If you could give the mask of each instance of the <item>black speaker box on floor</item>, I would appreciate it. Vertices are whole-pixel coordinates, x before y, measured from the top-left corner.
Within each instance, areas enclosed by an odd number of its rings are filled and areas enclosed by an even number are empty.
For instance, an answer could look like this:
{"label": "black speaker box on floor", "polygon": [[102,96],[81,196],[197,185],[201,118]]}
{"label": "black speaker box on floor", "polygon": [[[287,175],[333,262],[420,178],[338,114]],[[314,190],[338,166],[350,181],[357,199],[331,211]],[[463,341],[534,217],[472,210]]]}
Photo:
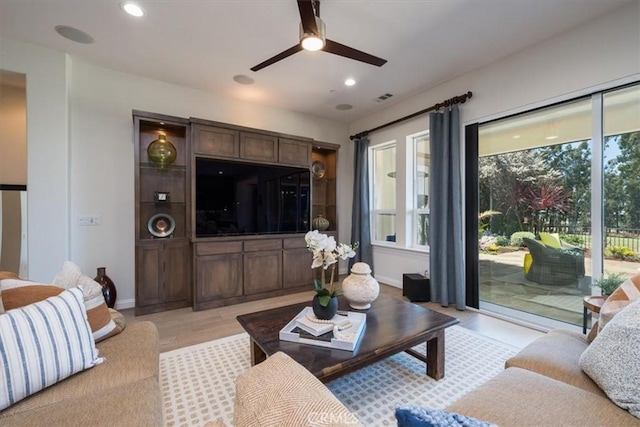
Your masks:
{"label": "black speaker box on floor", "polygon": [[429,279],[419,274],[403,274],[403,294],[412,302],[430,302],[430,284]]}

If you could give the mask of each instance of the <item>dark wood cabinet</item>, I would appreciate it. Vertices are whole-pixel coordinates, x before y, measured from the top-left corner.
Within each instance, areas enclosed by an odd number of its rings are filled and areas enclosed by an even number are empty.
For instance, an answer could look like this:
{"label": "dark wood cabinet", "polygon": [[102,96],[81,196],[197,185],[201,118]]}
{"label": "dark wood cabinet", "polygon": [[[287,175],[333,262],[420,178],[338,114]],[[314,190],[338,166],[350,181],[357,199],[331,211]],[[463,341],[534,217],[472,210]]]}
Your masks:
{"label": "dark wood cabinet", "polygon": [[242,253],[233,253],[229,254],[207,255],[197,257],[196,262],[196,291],[194,309],[206,308],[208,303],[215,303],[221,300],[233,297],[238,297],[242,296],[243,292],[242,280],[243,276],[243,257]]}
{"label": "dark wood cabinet", "polygon": [[[134,110],[135,174],[135,241],[136,315],[189,306],[198,310],[272,297],[312,289],[314,274],[311,268],[312,254],[307,250],[303,232],[310,228],[310,220],[319,215],[325,216],[331,223],[326,233],[335,236],[337,232],[336,178],[338,145],[316,142],[312,139],[195,118],[186,119]],[[265,168],[269,165],[288,167],[295,172],[290,175],[272,178],[263,184],[268,198],[275,200],[282,211],[283,221],[296,221],[274,228],[269,235],[225,235],[196,233],[196,222],[208,213],[205,208],[196,209],[196,166],[205,161],[239,163]],[[155,140],[166,140],[175,147],[176,160],[160,168],[150,160],[146,150]],[[309,168],[313,161],[321,162],[323,174],[309,179]],[[278,230],[290,230],[290,234],[275,234]],[[157,223],[159,214],[164,219],[160,227]]]}
{"label": "dark wood cabinet", "polygon": [[277,162],[278,144],[278,140],[275,136],[242,132],[240,134],[240,157],[241,159],[265,162]]}
{"label": "dark wood cabinet", "polygon": [[283,256],[281,250],[273,250],[269,251],[262,251],[247,253],[244,254],[244,277],[243,294],[249,295],[276,290],[282,288],[282,262]]}
{"label": "dark wood cabinet", "polygon": [[337,208],[337,186],[338,146],[334,144],[326,143],[314,143],[312,154],[312,160],[322,166],[320,173],[312,173],[312,218],[314,219],[320,216],[326,218],[329,222],[329,226],[325,232],[337,232],[338,227]]}
{"label": "dark wood cabinet", "polygon": [[307,167],[310,164],[312,148],[310,143],[305,141],[301,141],[283,138],[279,138],[278,155],[278,162],[282,164]]}
{"label": "dark wood cabinet", "polygon": [[[189,178],[191,158],[189,147],[189,124],[187,120],[174,117],[142,112],[134,111],[135,169],[135,200],[136,284],[136,314],[143,314],[192,305],[191,256],[190,243],[188,239],[190,228],[189,216],[190,210],[190,182]],[[165,168],[159,168],[150,161],[147,154],[147,149],[152,142],[158,139],[161,135],[172,144],[176,151],[176,160]],[[163,215],[159,227],[157,214]],[[160,228],[153,228],[154,224]],[[158,197],[161,192],[162,198]]]}
{"label": "dark wood cabinet", "polygon": [[190,286],[184,285],[190,283],[190,274],[191,270],[189,241],[185,239],[173,239],[168,241],[150,240],[138,242],[136,249],[136,315],[182,307],[190,305]]}
{"label": "dark wood cabinet", "polygon": [[193,126],[194,137],[193,150],[195,154],[198,154],[217,157],[236,158],[240,158],[240,143],[239,132],[235,130],[195,124]]}

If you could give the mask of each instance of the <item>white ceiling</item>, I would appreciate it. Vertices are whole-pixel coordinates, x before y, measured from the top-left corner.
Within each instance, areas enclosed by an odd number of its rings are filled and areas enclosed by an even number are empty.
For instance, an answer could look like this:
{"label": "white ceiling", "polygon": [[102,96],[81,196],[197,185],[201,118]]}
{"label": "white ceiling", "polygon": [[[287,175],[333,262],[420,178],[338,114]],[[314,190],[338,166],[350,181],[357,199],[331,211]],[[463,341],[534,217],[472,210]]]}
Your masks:
{"label": "white ceiling", "polygon": [[[144,18],[133,18],[121,12],[118,0],[0,0],[0,35],[60,50],[104,67],[188,87],[215,92],[222,95],[350,123],[419,92],[549,38],[625,4],[628,0],[322,0],[321,15],[326,24],[328,38],[388,60],[387,64],[380,68],[323,52],[300,52],[282,61],[255,73],[249,68],[298,43],[299,14],[295,0],[149,0],[137,2],[147,11]],[[54,31],[55,25],[67,25],[83,30],[94,37],[96,43],[89,45],[78,44],[63,38]],[[256,80],[254,85],[239,85],[231,77],[243,73]],[[342,82],[348,77],[356,78],[357,86],[345,87]],[[387,101],[377,103],[375,98],[386,93],[395,95]],[[337,104],[351,104],[354,108],[347,111],[335,110]]]}

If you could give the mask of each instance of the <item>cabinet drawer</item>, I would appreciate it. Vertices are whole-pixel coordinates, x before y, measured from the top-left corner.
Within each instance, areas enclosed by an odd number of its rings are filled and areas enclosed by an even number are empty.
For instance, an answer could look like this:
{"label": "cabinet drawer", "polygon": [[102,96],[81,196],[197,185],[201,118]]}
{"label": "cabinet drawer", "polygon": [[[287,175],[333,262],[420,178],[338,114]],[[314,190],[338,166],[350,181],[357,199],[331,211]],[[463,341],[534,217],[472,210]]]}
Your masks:
{"label": "cabinet drawer", "polygon": [[311,152],[312,150],[311,143],[302,141],[281,138],[279,139],[278,154],[278,162],[283,164],[298,165],[308,167],[311,162]]}
{"label": "cabinet drawer", "polygon": [[213,255],[229,253],[238,253],[242,252],[242,241],[236,242],[230,242],[208,243],[200,243],[196,244],[196,255],[199,256]]}
{"label": "cabinet drawer", "polygon": [[194,143],[194,150],[196,154],[201,154],[219,157],[236,158],[240,157],[239,138],[239,132],[232,130],[198,125],[195,132]]}
{"label": "cabinet drawer", "polygon": [[307,246],[306,242],[303,235],[300,235],[300,237],[292,238],[288,238],[283,240],[283,248],[285,249],[302,248],[306,248]]}
{"label": "cabinet drawer", "polygon": [[261,251],[272,250],[277,250],[282,249],[282,239],[272,239],[268,240],[262,240],[244,241],[244,251],[247,252]]}

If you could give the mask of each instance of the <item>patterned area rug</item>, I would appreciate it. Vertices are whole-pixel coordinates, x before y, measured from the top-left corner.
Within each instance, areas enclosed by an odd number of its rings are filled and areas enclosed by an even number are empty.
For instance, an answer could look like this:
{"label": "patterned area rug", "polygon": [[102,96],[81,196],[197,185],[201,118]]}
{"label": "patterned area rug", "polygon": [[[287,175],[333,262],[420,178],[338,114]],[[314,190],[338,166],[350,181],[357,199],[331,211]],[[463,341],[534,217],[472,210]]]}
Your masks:
{"label": "patterned area rug", "polygon": [[[326,384],[330,389],[359,419],[365,426],[396,426],[394,411],[396,405],[416,405],[435,408],[443,408],[502,371],[505,360],[517,353],[516,348],[458,326],[446,329],[446,377],[438,382],[425,376],[425,364],[403,352]],[[161,387],[163,391],[165,422],[167,426],[204,426],[207,422],[222,419],[227,426],[233,426],[233,403],[235,392],[235,378],[250,366],[249,355],[249,339],[246,333],[160,354],[160,367]],[[424,344],[414,348],[424,353]]]}

